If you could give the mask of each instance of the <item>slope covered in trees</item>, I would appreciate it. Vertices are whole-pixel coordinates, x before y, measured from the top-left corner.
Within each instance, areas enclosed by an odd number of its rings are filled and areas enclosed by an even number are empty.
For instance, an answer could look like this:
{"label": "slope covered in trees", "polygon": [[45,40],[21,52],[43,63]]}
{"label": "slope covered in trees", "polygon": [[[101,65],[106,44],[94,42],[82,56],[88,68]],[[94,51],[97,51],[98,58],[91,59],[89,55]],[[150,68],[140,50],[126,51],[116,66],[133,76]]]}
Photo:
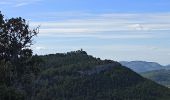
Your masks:
{"label": "slope covered in trees", "polygon": [[164,69],[160,70],[150,71],[142,73],[141,74],[142,76],[152,80],[160,84],[164,85],[168,87],[170,87],[170,70],[167,70]]}
{"label": "slope covered in trees", "polygon": [[79,99],[86,100],[169,100],[170,96],[170,90],[164,87],[144,78],[132,71],[128,68],[122,66],[117,62],[109,60],[101,60],[97,58],[90,56],[84,51],[78,50],[78,51],[61,54],[56,54],[41,56],[40,57],[44,60],[45,66],[44,66],[40,76],[36,81],[36,93],[33,98],[44,100],[81,100]]}
{"label": "slope covered in trees", "polygon": [[[59,53],[42,56],[34,56],[32,62],[40,62],[42,63],[36,66],[39,66],[41,71],[37,74],[35,78],[30,81],[22,79],[24,80],[20,81],[24,83],[22,87],[16,85],[14,86],[8,87],[1,85],[1,89],[0,94],[1,100],[10,100],[8,96],[11,96],[12,100],[25,100],[23,99],[30,100],[81,100],[79,99],[86,100],[169,100],[170,96],[170,90],[167,88],[149,80],[144,78],[132,71],[128,68],[122,66],[117,62],[109,60],[101,60],[97,58],[90,56],[84,51],[78,50],[78,51],[60,54]],[[18,80],[15,84],[21,84]],[[31,79],[27,75],[26,79]]]}

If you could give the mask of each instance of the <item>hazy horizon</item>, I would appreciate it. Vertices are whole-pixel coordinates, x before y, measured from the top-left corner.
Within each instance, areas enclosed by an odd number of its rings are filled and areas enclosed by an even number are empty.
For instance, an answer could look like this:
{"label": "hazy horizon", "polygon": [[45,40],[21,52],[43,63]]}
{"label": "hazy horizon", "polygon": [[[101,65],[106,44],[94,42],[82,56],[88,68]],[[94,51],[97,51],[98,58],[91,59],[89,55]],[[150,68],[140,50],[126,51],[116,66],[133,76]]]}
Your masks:
{"label": "hazy horizon", "polygon": [[118,61],[128,61],[139,60],[153,62],[157,62],[163,65],[170,64],[170,11],[170,1],[166,0],[144,0],[140,1],[130,0],[109,0],[105,1],[93,0],[34,0],[6,0],[4,1],[0,0],[0,10],[5,16],[5,18],[18,17],[22,17],[26,19],[29,23],[32,28],[40,25],[40,32],[36,38],[33,46],[34,54],[48,54],[55,53],[66,52],[83,49],[89,54],[103,59],[110,59]]}

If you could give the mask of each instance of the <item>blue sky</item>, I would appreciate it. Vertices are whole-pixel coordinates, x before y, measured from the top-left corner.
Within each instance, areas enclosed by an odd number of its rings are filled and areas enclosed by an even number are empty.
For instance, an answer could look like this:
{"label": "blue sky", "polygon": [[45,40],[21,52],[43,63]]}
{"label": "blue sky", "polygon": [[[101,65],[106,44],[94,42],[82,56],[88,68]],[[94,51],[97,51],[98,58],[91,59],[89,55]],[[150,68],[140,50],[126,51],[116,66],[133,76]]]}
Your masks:
{"label": "blue sky", "polygon": [[148,61],[153,61],[158,62],[164,65],[170,64],[170,0],[106,0],[0,0],[0,9],[6,18],[16,17],[20,16],[26,19],[29,23],[31,28],[41,25],[39,35],[35,38],[34,43],[35,43],[32,47],[34,53],[41,54],[45,54],[61,52],[65,52],[73,50],[77,50],[82,48],[92,55],[105,59],[111,59],[119,61],[143,60]]}

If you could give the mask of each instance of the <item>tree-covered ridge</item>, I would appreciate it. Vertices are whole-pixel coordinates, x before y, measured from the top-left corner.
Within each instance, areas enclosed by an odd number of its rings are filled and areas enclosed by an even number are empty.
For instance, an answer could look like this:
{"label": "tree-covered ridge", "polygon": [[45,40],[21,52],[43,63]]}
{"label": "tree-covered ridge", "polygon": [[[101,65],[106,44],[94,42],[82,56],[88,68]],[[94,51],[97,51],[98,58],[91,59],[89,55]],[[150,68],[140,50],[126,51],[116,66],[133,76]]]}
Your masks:
{"label": "tree-covered ridge", "polygon": [[[168,100],[170,97],[170,93],[169,89],[166,88],[142,77],[129,69],[123,66],[122,66],[117,62],[109,60],[101,60],[98,58],[93,57],[88,55],[84,51],[78,50],[78,51],[61,54],[56,54],[41,56],[42,60],[43,58],[45,62],[52,62],[54,66],[46,64],[44,65],[47,65],[43,70],[40,77],[39,78],[36,82],[36,87],[37,94],[35,94],[33,98],[44,100],[49,100],[47,99],[56,100],[81,100],[79,99],[86,100],[162,100]],[[54,61],[49,61],[52,59]],[[59,63],[61,65],[56,65]]]}
{"label": "tree-covered ridge", "polygon": [[150,71],[142,73],[141,74],[142,76],[152,80],[156,82],[165,86],[170,87],[170,70],[167,70],[163,69],[161,70]]}
{"label": "tree-covered ridge", "polygon": [[[0,92],[1,96],[8,96],[12,94],[16,98],[12,100],[50,100],[81,100],[79,99],[86,100],[169,100],[170,96],[170,90],[149,80],[145,79],[128,68],[122,66],[117,62],[109,60],[103,60],[88,55],[83,51],[78,50],[78,51],[60,54],[53,54],[41,56],[33,56],[32,62],[39,62],[42,64],[37,64],[37,66],[40,66],[40,71],[35,78],[31,80],[31,85],[27,85],[27,80],[22,82],[26,82],[22,89],[15,86],[9,88],[5,86],[1,85],[0,89],[5,90]],[[88,72],[92,72],[92,74],[83,74]],[[0,99],[3,100],[10,100],[9,98],[7,99]],[[29,77],[25,79],[30,79]],[[52,64],[49,63],[54,63]],[[10,93],[8,94],[5,93]]]}
{"label": "tree-covered ridge", "polygon": [[[43,56],[39,56],[44,60],[45,64],[46,69],[47,68],[50,67],[59,68],[57,67],[62,67],[62,68],[66,66],[66,67],[69,66],[78,67],[82,69],[83,68],[94,66],[92,65],[98,65],[110,63],[112,63],[115,61],[107,60],[101,60],[100,58],[96,58],[92,56],[88,55],[87,57],[87,53],[85,51],[81,50],[76,50],[78,51],[73,51],[65,53],[60,53],[52,54]],[[89,66],[90,64],[91,66]]]}

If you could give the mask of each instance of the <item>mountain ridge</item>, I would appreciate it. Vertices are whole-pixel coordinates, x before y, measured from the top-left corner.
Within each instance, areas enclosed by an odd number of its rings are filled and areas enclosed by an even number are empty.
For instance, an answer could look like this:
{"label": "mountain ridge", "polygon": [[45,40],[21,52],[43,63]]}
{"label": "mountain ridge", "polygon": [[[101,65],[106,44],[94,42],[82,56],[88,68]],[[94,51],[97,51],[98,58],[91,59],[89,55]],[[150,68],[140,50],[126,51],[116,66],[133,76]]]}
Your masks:
{"label": "mountain ridge", "polygon": [[[169,80],[170,74],[170,65],[165,65],[167,66],[160,65],[160,64],[155,62],[139,61],[121,61],[120,63],[125,66],[131,69],[144,77],[152,80],[167,87],[170,87],[170,78]],[[141,65],[139,64],[142,63]]]}
{"label": "mountain ridge", "polygon": [[170,90],[167,88],[143,77],[135,72],[128,68],[123,66],[117,62],[110,60],[102,60],[89,55],[84,52],[80,51],[76,51],[68,53],[60,54],[56,54],[50,55],[40,56],[44,61],[46,63],[41,75],[37,81],[36,85],[38,94],[33,96],[38,100],[47,100],[51,99],[70,100],[169,100],[170,96]]}
{"label": "mountain ridge", "polygon": [[165,66],[162,65],[156,62],[152,62],[142,61],[120,61],[120,62],[122,65],[127,67],[135,71],[135,72],[142,73],[140,72],[145,72],[154,70],[165,69]]}
{"label": "mountain ridge", "polygon": [[170,70],[165,69],[161,69],[159,70],[155,70],[142,73],[141,74],[142,76],[152,80],[156,82],[165,86],[170,87]]}
{"label": "mountain ridge", "polygon": [[[14,81],[15,86],[7,88],[3,85],[0,85],[0,100],[9,100],[5,98],[11,97],[9,90],[13,95],[13,100],[170,100],[170,89],[164,86],[145,78],[133,71],[131,69],[121,65],[118,61],[108,60],[107,59],[103,60],[100,59],[87,54],[84,50],[77,50],[79,51],[74,51],[66,53],[60,53],[45,55],[40,56],[36,55],[32,57],[32,61],[30,63],[36,62],[36,66],[40,69],[34,78],[26,73],[21,79],[23,84],[19,85],[21,81]],[[30,67],[33,68],[35,67]]]}

